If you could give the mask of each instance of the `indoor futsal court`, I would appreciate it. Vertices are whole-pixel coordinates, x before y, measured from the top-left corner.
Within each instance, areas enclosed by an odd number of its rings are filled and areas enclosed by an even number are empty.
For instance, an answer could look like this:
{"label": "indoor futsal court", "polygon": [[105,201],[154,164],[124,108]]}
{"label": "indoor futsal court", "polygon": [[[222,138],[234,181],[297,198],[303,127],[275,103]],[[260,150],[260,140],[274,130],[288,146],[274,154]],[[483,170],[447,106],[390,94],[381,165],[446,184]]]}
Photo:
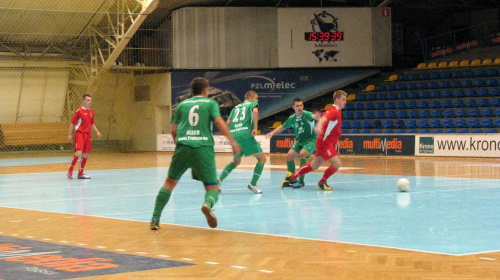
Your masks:
{"label": "indoor futsal court", "polygon": [[[218,219],[218,227],[210,230],[200,209],[204,194],[202,184],[191,179],[189,170],[183,176],[163,214],[160,231],[150,231],[149,224],[155,198],[166,176],[172,153],[163,152],[139,153],[96,153],[91,154],[86,173],[93,178],[89,180],[67,179],[66,173],[70,155],[62,154],[53,157],[5,158],[0,159],[0,279],[316,279],[500,279],[500,205],[500,161],[496,159],[472,159],[341,156],[344,166],[327,182],[335,189],[331,191],[317,190],[316,185],[325,167],[306,176],[306,187],[298,189],[279,188],[286,172],[285,155],[270,154],[258,184],[263,193],[255,194],[246,188],[255,163],[255,158],[244,158],[242,164],[226,178],[214,212]],[[412,183],[408,192],[399,192],[395,182],[404,176]],[[230,154],[217,154],[218,172],[232,159]]]}

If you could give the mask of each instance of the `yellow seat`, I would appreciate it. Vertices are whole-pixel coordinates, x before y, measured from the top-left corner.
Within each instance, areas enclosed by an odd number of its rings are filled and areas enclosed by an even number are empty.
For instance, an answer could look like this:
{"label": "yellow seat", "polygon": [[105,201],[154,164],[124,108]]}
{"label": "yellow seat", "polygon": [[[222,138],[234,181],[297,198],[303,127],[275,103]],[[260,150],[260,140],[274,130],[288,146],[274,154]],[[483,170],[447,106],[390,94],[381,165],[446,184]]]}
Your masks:
{"label": "yellow seat", "polygon": [[384,81],[389,82],[390,82],[398,80],[398,75],[394,74],[392,75],[386,80]]}
{"label": "yellow seat", "polygon": [[437,63],[436,62],[432,62],[427,65],[427,69],[432,69],[437,68]]}
{"label": "yellow seat", "polygon": [[367,87],[363,90],[361,91],[364,92],[370,92],[375,90],[375,85],[367,85]]}
{"label": "yellow seat", "polygon": [[[357,96],[355,95],[357,94],[349,94],[347,97],[347,101],[351,101],[355,100]],[[325,107],[326,109],[326,106]]]}
{"label": "yellow seat", "polygon": [[500,65],[500,57],[496,58],[493,62],[494,65]]}
{"label": "yellow seat", "polygon": [[455,60],[456,61],[450,61],[448,65],[448,67],[457,67],[459,66],[459,62]]}
{"label": "yellow seat", "polygon": [[448,66],[448,62],[444,61],[443,62],[439,62],[437,66],[437,68],[446,68]]}
{"label": "yellow seat", "polygon": [[416,68],[413,69],[426,69],[427,68],[427,64],[425,63],[419,63]]}
{"label": "yellow seat", "polygon": [[257,130],[257,135],[261,135],[262,133],[262,131],[261,130]]}
{"label": "yellow seat", "polygon": [[280,126],[281,124],[282,126],[282,122],[276,121],[278,122],[274,122],[274,124],[270,127],[268,128],[273,129],[274,129]]}
{"label": "yellow seat", "polygon": [[472,60],[472,61],[469,66],[480,66],[481,64],[481,60],[479,59],[476,59]]}
{"label": "yellow seat", "polygon": [[459,67],[466,67],[470,65],[470,64],[469,60],[463,60],[461,61],[460,62]]}
{"label": "yellow seat", "polygon": [[322,111],[326,111],[332,106],[334,105],[332,104],[326,104],[324,108],[320,110]]}
{"label": "yellow seat", "polygon": [[493,60],[490,58],[486,58],[488,59],[484,59],[481,64],[482,65],[491,65],[493,64]]}

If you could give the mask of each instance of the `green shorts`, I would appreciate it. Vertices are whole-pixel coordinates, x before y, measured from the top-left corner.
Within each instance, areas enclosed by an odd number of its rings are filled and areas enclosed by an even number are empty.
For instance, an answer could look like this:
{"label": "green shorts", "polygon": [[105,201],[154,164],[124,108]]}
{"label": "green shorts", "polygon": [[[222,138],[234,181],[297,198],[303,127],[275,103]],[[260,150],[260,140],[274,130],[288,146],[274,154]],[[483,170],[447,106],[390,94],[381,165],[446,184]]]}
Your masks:
{"label": "green shorts", "polygon": [[247,132],[243,133],[236,133],[232,134],[235,139],[241,147],[242,151],[243,152],[239,155],[233,155],[236,157],[249,156],[263,151],[260,145],[255,138],[249,133]]}
{"label": "green shorts", "polygon": [[195,148],[184,145],[177,145],[168,171],[168,176],[173,179],[179,180],[189,167],[192,169],[192,175],[193,179],[203,182],[205,186],[217,185],[217,177],[215,159],[215,154],[213,146],[204,146]]}
{"label": "green shorts", "polygon": [[307,158],[311,155],[315,153],[316,149],[316,140],[314,139],[305,144],[301,144],[297,142],[290,148],[299,154],[301,153],[299,152],[303,149],[308,151]]}

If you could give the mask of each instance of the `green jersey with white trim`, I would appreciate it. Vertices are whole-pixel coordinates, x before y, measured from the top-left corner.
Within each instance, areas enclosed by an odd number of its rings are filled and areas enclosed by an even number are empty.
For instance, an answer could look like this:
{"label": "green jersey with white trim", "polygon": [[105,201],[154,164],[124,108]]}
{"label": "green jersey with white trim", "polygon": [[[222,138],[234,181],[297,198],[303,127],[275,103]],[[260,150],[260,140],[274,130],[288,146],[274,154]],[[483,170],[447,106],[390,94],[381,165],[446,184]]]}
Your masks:
{"label": "green jersey with white trim", "polygon": [[230,121],[229,128],[231,133],[239,132],[243,132],[245,131],[250,133],[253,129],[254,125],[253,114],[253,109],[259,106],[257,102],[245,101],[237,105],[233,108],[229,116]]}
{"label": "green jersey with white trim", "polygon": [[300,117],[295,114],[293,114],[283,123],[283,127],[288,129],[293,127],[295,136],[297,140],[300,144],[305,144],[311,141],[316,141],[318,135],[314,132],[315,120],[312,118],[314,114],[311,112],[304,110]]}

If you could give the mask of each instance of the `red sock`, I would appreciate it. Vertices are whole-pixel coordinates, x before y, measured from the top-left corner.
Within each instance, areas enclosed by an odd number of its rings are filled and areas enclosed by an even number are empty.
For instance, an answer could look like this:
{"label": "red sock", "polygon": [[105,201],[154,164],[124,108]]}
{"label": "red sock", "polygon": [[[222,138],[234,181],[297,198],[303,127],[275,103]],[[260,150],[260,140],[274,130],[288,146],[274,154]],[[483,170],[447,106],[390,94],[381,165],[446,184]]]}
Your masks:
{"label": "red sock", "polygon": [[293,181],[297,179],[297,177],[304,175],[308,173],[313,170],[310,163],[309,163],[302,165],[296,172],[295,171],[291,177],[292,182]]}
{"label": "red sock", "polygon": [[84,168],[86,164],[87,160],[87,158],[82,157],[81,159],[79,172],[78,175],[79,176],[81,176],[83,174]]}
{"label": "red sock", "polygon": [[327,181],[327,179],[333,175],[337,170],[335,167],[331,166],[329,166],[325,171],[323,175],[323,176],[319,182],[319,184],[321,184]]}
{"label": "red sock", "polygon": [[78,157],[76,156],[75,155],[72,159],[71,164],[70,162],[69,173],[73,172],[74,167],[76,164],[78,160]]}

